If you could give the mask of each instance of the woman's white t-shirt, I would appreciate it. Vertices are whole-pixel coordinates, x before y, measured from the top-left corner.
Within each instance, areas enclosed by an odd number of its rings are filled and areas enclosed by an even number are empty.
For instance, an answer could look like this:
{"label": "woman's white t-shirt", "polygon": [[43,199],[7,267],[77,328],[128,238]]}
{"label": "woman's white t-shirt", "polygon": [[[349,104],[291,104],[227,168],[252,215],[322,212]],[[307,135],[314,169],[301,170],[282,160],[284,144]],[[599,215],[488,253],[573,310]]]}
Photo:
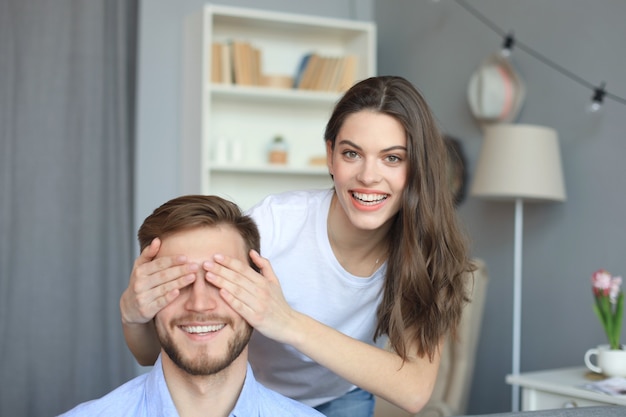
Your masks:
{"label": "woman's white t-shirt", "polygon": [[[261,255],[269,259],[287,301],[291,307],[349,336],[369,344],[382,347],[386,341],[381,338],[374,344],[373,337],[376,325],[376,310],[382,298],[382,287],[386,264],[382,266],[369,278],[357,277],[344,270],[333,254],[327,235],[327,219],[333,190],[310,190],[290,192],[269,196],[248,211],[259,227],[261,238]],[[257,379],[267,387],[311,406],[315,406],[341,396],[354,388],[352,384],[320,365],[290,346],[275,342],[255,331],[249,344],[249,359]]]}

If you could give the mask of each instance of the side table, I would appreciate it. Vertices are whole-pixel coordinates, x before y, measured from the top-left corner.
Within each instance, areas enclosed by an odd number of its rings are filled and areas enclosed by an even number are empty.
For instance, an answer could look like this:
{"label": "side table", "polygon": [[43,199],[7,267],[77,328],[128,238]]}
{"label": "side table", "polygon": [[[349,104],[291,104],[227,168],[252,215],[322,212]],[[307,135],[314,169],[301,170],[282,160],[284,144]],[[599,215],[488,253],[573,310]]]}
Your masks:
{"label": "side table", "polygon": [[576,407],[611,405],[626,405],[626,395],[614,396],[589,390],[581,387],[585,383],[595,382],[586,376],[591,372],[585,367],[573,367],[550,370],[522,373],[516,376],[512,375],[506,375],[506,382],[511,385],[518,385],[521,389],[522,402],[521,406],[523,411]]}

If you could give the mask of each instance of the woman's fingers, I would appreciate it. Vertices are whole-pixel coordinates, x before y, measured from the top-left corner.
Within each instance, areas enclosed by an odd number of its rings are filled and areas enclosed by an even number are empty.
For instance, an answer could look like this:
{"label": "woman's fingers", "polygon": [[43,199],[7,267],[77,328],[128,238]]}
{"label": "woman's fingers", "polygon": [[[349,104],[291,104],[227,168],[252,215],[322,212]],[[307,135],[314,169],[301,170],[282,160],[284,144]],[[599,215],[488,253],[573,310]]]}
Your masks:
{"label": "woman's fingers", "polygon": [[135,323],[139,324],[148,322],[165,306],[178,296],[180,289],[194,281],[200,265],[188,263],[185,256],[175,256],[155,258],[160,248],[160,241],[158,238],[153,240],[149,246],[145,248],[135,261],[128,286],[120,300],[122,319],[125,323]]}
{"label": "woman's fingers", "polygon": [[176,285],[170,285],[175,280],[189,274],[195,274],[198,269],[198,264],[187,263],[186,257],[182,256],[174,256],[172,257],[163,257],[147,263],[142,264],[136,267],[131,274],[131,280],[130,284],[136,293],[140,293],[155,288],[160,288],[160,292],[164,293],[177,287]]}
{"label": "woman's fingers", "polygon": [[236,259],[220,255],[216,255],[213,262],[204,262],[203,267],[206,271],[206,279],[211,283],[219,288],[222,298],[251,325],[265,335],[276,340],[281,340],[293,311],[286,302],[279,284],[268,261],[252,251],[251,252],[252,261],[260,268],[263,275],[259,274],[247,264]]}
{"label": "woman's fingers", "polygon": [[160,310],[178,296],[180,289],[188,285],[194,281],[196,277],[196,272],[199,267],[197,264],[173,265],[164,270],[158,271],[152,274],[137,279],[132,287],[131,295],[134,300],[130,308],[136,310],[137,315],[135,317],[143,322],[151,320],[156,314]]}
{"label": "woman's fingers", "polygon": [[247,307],[254,310],[258,308],[259,295],[260,289],[263,285],[263,277],[256,272],[248,265],[241,262],[237,259],[220,255],[214,255],[214,261],[208,261],[203,264],[206,274],[206,279],[212,284],[232,295],[236,300],[236,304],[231,306],[237,311],[245,317],[245,311],[241,311],[241,307]]}
{"label": "woman's fingers", "polygon": [[270,264],[269,260],[263,257],[255,250],[250,250],[250,256],[252,260],[255,264],[260,270],[262,275],[267,279],[273,282],[278,283],[278,279],[274,273],[273,269]]}

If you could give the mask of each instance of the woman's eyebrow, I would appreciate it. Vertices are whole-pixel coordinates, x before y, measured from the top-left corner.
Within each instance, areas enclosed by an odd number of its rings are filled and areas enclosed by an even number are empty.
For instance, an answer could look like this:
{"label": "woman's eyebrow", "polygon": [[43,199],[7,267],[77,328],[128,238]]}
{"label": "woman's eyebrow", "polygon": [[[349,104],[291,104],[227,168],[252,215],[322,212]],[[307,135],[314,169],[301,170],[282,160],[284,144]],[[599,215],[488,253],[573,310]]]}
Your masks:
{"label": "woman's eyebrow", "polygon": [[[347,145],[355,148],[359,150],[363,149],[358,145],[351,141],[346,139],[343,140],[339,141],[338,145]],[[400,150],[405,151],[408,149],[404,146],[400,145],[396,145],[388,148],[383,149],[382,152],[388,152],[394,150]]]}
{"label": "woman's eyebrow", "polygon": [[356,148],[360,150],[362,149],[360,146],[349,140],[345,139],[343,140],[342,140],[337,144],[342,145],[347,145]]}

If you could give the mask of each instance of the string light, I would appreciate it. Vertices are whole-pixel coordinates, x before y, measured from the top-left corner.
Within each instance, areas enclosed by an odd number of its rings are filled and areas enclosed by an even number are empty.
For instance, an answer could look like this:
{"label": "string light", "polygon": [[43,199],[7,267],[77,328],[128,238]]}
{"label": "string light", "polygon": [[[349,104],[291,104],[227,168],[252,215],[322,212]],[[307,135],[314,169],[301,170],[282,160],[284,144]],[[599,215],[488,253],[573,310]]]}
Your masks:
{"label": "string light", "polygon": [[546,65],[557,71],[585,87],[593,91],[591,102],[587,107],[589,112],[598,112],[602,107],[605,98],[609,98],[626,106],[626,99],[606,91],[604,82],[598,87],[580,77],[563,67],[555,63],[546,57],[535,51],[518,40],[513,38],[512,33],[507,34],[501,29],[464,0],[455,0],[456,3],[472,14],[504,39],[501,54],[504,56],[509,56],[514,44],[520,49]]}
{"label": "string light", "polygon": [[590,113],[596,113],[600,111],[602,107],[603,101],[606,94],[605,87],[605,82],[602,82],[600,87],[595,88],[592,97],[592,101],[587,107],[587,111]]}
{"label": "string light", "polygon": [[511,56],[513,47],[515,43],[515,40],[512,32],[507,35],[506,35],[500,52],[502,57],[508,58]]}

